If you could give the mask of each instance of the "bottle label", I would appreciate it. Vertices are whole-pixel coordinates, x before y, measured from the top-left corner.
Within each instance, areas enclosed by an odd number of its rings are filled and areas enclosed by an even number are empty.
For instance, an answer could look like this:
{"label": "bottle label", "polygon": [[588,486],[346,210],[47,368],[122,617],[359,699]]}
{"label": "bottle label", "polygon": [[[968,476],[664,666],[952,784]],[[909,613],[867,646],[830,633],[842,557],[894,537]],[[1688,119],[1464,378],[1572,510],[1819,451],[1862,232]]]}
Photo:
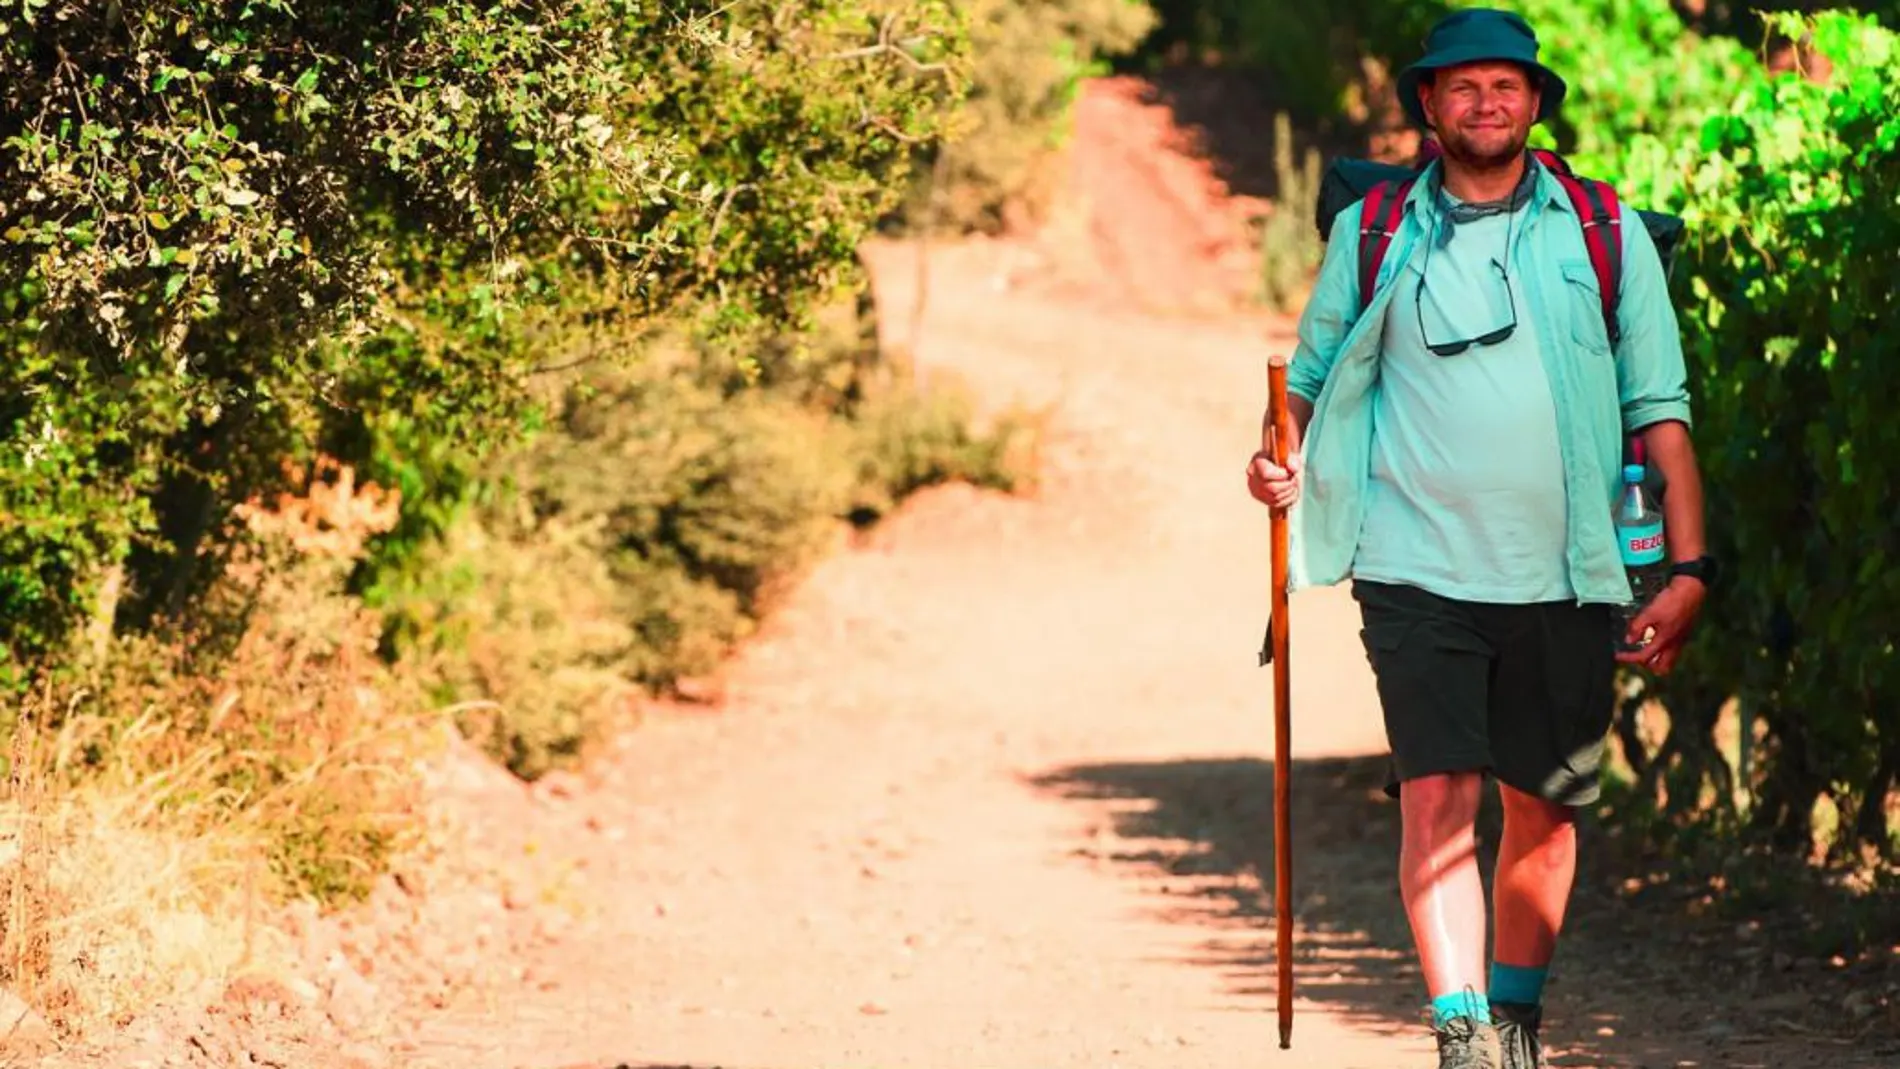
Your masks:
{"label": "bottle label", "polygon": [[1634,527],[1619,528],[1619,543],[1624,564],[1629,567],[1640,567],[1661,562],[1667,553],[1663,525],[1658,522]]}

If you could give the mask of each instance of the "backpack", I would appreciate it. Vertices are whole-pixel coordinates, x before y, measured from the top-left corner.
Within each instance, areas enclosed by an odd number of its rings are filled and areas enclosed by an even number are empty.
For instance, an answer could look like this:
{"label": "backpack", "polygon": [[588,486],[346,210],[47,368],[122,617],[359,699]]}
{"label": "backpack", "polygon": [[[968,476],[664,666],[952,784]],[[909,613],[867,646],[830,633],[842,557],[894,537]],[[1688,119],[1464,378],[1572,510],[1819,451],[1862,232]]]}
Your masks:
{"label": "backpack", "polygon": [[[1370,299],[1383,259],[1401,220],[1404,204],[1421,172],[1439,153],[1436,143],[1428,140],[1411,167],[1353,159],[1333,160],[1323,176],[1316,205],[1316,220],[1322,241],[1328,240],[1337,212],[1363,199],[1359,228],[1358,273],[1362,313]],[[1610,183],[1576,175],[1566,160],[1551,150],[1534,149],[1531,154],[1552,173],[1564,190],[1581,221],[1586,249],[1599,286],[1607,335],[1613,347],[1620,338],[1616,312],[1621,280],[1623,206]],[[1637,214],[1659,252],[1666,273],[1672,269],[1675,253],[1685,228],[1682,218],[1640,209]]]}

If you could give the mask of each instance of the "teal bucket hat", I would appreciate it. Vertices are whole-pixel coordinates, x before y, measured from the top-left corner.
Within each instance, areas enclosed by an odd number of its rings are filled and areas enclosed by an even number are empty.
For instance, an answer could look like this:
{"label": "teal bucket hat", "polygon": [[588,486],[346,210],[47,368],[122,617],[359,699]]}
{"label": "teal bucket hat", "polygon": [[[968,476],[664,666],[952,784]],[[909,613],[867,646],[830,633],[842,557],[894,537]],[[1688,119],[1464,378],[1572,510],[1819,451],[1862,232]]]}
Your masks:
{"label": "teal bucket hat", "polygon": [[1564,80],[1538,60],[1539,45],[1534,31],[1520,15],[1495,9],[1472,8],[1456,11],[1440,20],[1425,37],[1426,54],[1400,73],[1396,87],[1400,104],[1409,118],[1422,129],[1428,126],[1418,95],[1418,87],[1423,75],[1436,70],[1475,62],[1504,61],[1520,64],[1535,74],[1541,89],[1541,106],[1535,121],[1541,122],[1556,114],[1568,89]]}

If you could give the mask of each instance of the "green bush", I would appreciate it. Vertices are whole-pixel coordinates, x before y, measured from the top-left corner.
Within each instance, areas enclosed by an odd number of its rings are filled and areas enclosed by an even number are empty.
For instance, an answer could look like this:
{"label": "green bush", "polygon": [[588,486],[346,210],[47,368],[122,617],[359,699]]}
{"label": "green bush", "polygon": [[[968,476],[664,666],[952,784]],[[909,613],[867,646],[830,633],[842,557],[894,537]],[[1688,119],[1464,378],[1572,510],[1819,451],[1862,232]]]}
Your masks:
{"label": "green bush", "polygon": [[[571,367],[626,359],[629,339],[683,321],[731,354],[738,381],[767,381],[798,373],[798,347],[779,340],[803,336],[813,311],[858,282],[857,245],[901,198],[915,151],[932,143],[960,99],[967,58],[960,28],[943,4],[893,5],[877,0],[801,0],[794,8],[749,2],[716,7],[627,47],[624,61],[644,75],[649,91],[629,103],[628,128],[666,137],[681,175],[711,191],[687,209],[639,217],[664,229],[640,274],[568,253],[524,260],[511,319],[494,316],[485,261],[442,258],[439,246],[422,248],[406,269],[386,329],[358,349],[377,357],[355,404],[332,420],[329,448],[405,492],[404,519],[356,579],[374,605],[385,574],[453,522],[493,449],[507,447],[545,418],[533,386]],[[470,382],[481,396],[455,399],[444,390],[416,390],[441,367],[443,383]]]}
{"label": "green bush", "polygon": [[[809,301],[848,281],[858,240],[897,199],[913,154],[931,142],[962,89],[963,36],[947,7],[864,0],[654,5],[618,0],[503,5],[177,2],[141,5],[5,0],[0,18],[0,301],[8,360],[0,365],[0,587],[0,660],[17,667],[91,612],[99,583],[128,566],[124,623],[181,612],[214,575],[229,503],[282,484],[285,459],[307,459],[325,438],[452,497],[467,480],[463,468],[431,469],[465,443],[504,440],[520,426],[523,382],[546,347],[511,318],[525,306],[561,305],[577,283],[614,291],[613,315],[644,320],[692,312],[731,335],[797,326]],[[410,523],[397,538],[410,545],[428,532]],[[418,504],[442,519],[453,503]]]}
{"label": "green bush", "polygon": [[0,509],[10,517],[0,567],[0,636],[11,653],[31,653],[84,611],[87,586],[125,556],[134,538],[196,540],[205,521],[197,501],[181,502],[169,531],[157,499],[168,483],[208,483],[233,472],[268,484],[277,457],[243,457],[237,439],[277,439],[291,412],[322,396],[335,369],[312,364],[307,343],[355,319],[376,291],[374,239],[387,218],[502,247],[510,231],[553,223],[561,191],[584,175],[611,176],[622,196],[647,197],[659,188],[640,168],[665,148],[595,137],[612,102],[633,88],[607,55],[631,8],[606,0],[580,5],[572,19],[546,21],[532,5],[488,10],[451,2],[424,11],[375,5],[187,2],[139,5],[13,0],[0,12],[0,295],[7,307],[0,419],[11,448],[0,456]]}
{"label": "green bush", "polygon": [[1731,582],[1713,598],[1693,652],[1658,692],[1691,731],[1705,733],[1719,704],[1735,695],[1770,734],[1756,780],[1744,785],[1759,801],[1750,819],[1792,849],[1806,852],[1812,808],[1825,795],[1843,819],[1825,847],[1840,861],[1866,846],[1900,858],[1884,805],[1900,782],[1900,679],[1893,646],[1900,596],[1890,565],[1900,550],[1885,498],[1900,470],[1900,445],[1880,399],[1900,374],[1893,332],[1893,250],[1900,241],[1900,38],[1869,17],[1831,11],[1811,19],[1776,16],[1768,24],[1790,39],[1810,38],[1834,71],[1823,83],[1794,75],[1748,77],[1687,144],[1639,143],[1641,165],[1623,177],[1628,194],[1683,213],[1690,227],[1677,276],[1708,496],[1711,544],[1731,565]]}
{"label": "green bush", "polygon": [[512,523],[505,500],[490,500],[480,509],[460,509],[443,530],[405,557],[406,570],[383,590],[384,643],[404,675],[416,679],[431,707],[449,711],[461,732],[508,767],[524,775],[538,775],[554,763],[580,756],[581,742],[612,721],[630,689],[628,651],[639,642],[633,624],[620,612],[623,594],[591,528],[552,521],[533,526]]}
{"label": "green bush", "polygon": [[[1723,37],[1705,37],[1689,32],[1668,0],[1521,0],[1512,6],[1538,31],[1542,60],[1565,77],[1570,89],[1560,116],[1538,129],[1540,143],[1560,148],[1581,173],[1611,177],[1626,174],[1628,153],[1697,144],[1704,116],[1727,100],[1746,78],[1760,71],[1760,63],[1737,41]],[[1449,7],[1488,6],[1479,0],[1453,0]]]}
{"label": "green bush", "polygon": [[631,695],[670,692],[683,681],[711,674],[848,523],[868,523],[923,486],[955,479],[1011,490],[1028,426],[1009,418],[979,433],[958,394],[937,389],[924,396],[866,352],[859,336],[831,334],[806,347],[804,357],[773,361],[773,381],[755,384],[736,376],[719,350],[691,345],[680,337],[629,340],[630,357],[576,373],[562,391],[545,429],[480,473],[489,499],[460,518],[384,591],[398,654],[421,669],[438,703],[459,709],[464,729],[518,775],[531,778],[583,755],[591,742],[624,718]]}
{"label": "green bush", "polygon": [[547,427],[523,445],[502,453],[481,476],[490,500],[461,516],[443,545],[430,549],[410,570],[412,589],[393,588],[382,603],[398,622],[397,641],[404,656],[427,655],[439,702],[464,707],[463,727],[519,775],[532,777],[575,755],[612,720],[631,686],[661,690],[711,669],[746,630],[748,608],[756,604],[776,569],[794,567],[824,543],[823,521],[842,507],[845,486],[821,418],[765,391],[741,389],[729,397],[700,365],[700,355],[674,342],[590,369],[554,404]]}

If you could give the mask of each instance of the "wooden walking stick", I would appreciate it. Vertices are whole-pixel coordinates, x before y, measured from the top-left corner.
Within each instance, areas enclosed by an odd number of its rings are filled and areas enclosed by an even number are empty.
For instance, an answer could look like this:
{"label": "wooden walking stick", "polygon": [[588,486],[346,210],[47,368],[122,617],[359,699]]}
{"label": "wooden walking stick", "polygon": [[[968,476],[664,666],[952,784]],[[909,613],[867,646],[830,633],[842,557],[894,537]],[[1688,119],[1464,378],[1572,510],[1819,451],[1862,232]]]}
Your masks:
{"label": "wooden walking stick", "polygon": [[[1275,908],[1277,927],[1278,1004],[1280,1049],[1290,1048],[1293,1015],[1291,803],[1290,784],[1291,750],[1288,582],[1289,539],[1287,510],[1275,507],[1271,512],[1271,612],[1267,645],[1261,652],[1262,663],[1274,664],[1275,739],[1274,760],[1274,816]],[[1269,360],[1269,417],[1273,432],[1270,446],[1273,463],[1285,469],[1294,430],[1286,396],[1287,356],[1278,354]]]}

